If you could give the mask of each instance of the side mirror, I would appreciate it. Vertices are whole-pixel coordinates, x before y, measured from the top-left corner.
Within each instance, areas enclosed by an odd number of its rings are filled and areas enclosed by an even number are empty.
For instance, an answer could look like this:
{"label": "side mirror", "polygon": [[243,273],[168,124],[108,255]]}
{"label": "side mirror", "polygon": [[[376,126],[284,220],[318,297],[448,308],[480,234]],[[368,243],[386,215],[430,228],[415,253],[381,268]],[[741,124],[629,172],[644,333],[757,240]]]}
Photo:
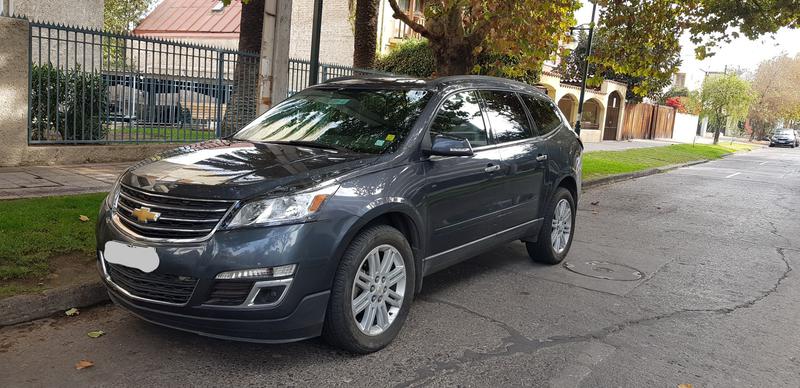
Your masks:
{"label": "side mirror", "polygon": [[466,139],[457,137],[440,134],[434,135],[430,149],[425,151],[428,155],[449,156],[470,156],[474,155],[470,142]]}

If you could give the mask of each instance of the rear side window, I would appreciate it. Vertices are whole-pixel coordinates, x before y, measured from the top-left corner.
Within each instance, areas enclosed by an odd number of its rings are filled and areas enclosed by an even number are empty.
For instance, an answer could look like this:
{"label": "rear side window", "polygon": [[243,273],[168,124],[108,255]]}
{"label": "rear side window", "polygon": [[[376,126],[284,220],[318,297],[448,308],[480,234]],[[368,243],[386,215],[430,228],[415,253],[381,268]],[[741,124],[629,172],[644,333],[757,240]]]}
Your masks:
{"label": "rear side window", "polygon": [[530,127],[530,124],[521,102],[515,93],[511,92],[495,91],[481,91],[481,95],[485,103],[485,111],[493,133],[497,143],[502,143],[525,139],[533,137],[533,133]]}
{"label": "rear side window", "polygon": [[467,91],[454,94],[447,98],[440,108],[432,125],[430,131],[468,139],[472,146],[484,146],[488,144],[488,138],[484,123],[482,114],[476,93],[473,91]]}
{"label": "rear side window", "polygon": [[552,103],[544,99],[529,95],[522,95],[522,98],[529,110],[540,135],[545,135],[555,130],[562,123],[560,118],[555,111]]}

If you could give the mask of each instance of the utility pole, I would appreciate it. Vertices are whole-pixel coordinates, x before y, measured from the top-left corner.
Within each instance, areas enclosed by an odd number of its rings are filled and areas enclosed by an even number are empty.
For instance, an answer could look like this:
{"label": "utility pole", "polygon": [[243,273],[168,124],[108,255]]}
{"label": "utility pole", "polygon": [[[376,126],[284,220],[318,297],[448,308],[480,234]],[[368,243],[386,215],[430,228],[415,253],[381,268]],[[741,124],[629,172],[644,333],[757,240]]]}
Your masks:
{"label": "utility pole", "polygon": [[260,54],[259,87],[259,96],[258,113],[260,114],[284,99],[288,95],[289,81],[288,76],[289,46],[291,31],[291,22],[292,0],[266,0],[265,5]]}
{"label": "utility pole", "polygon": [[319,81],[319,61],[320,41],[322,18],[323,0],[314,0],[311,45],[309,86],[316,85]]}
{"label": "utility pole", "polygon": [[[592,14],[590,24],[589,22],[587,49],[586,53],[581,85],[581,90],[579,100],[576,124],[575,125],[575,130],[576,134],[580,135],[581,129],[581,124],[583,108],[589,65],[589,60],[591,53],[594,28],[594,23],[596,11],[596,2],[592,2]],[[578,28],[574,28],[570,30],[580,29]]]}

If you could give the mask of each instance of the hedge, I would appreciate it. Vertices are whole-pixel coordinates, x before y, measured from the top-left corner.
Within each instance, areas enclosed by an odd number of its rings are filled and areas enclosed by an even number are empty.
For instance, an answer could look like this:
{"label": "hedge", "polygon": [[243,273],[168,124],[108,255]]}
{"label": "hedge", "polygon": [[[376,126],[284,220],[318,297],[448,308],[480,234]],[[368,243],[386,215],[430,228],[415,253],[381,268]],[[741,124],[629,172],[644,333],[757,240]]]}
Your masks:
{"label": "hedge", "polygon": [[99,74],[86,72],[79,68],[67,69],[59,69],[49,64],[33,65],[31,76],[31,135],[33,140],[45,139],[48,133],[57,131],[63,140],[82,140],[87,141],[100,140],[105,137],[106,131],[101,123],[108,106],[108,93],[107,88]]}

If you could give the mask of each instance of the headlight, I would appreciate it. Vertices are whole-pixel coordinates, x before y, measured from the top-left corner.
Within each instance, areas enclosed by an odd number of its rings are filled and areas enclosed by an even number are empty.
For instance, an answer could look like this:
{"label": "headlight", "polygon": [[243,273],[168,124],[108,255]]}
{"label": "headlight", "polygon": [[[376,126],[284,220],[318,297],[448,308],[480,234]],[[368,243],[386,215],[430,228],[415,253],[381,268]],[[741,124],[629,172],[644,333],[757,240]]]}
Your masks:
{"label": "headlight", "polygon": [[113,209],[115,206],[119,195],[121,180],[123,174],[117,178],[111,189],[106,197],[104,201],[104,205],[106,209]]}
{"label": "headlight", "polygon": [[252,201],[242,206],[226,226],[228,228],[236,228],[259,225],[264,225],[307,220],[315,213],[319,211],[328,198],[332,196],[340,186],[333,185],[322,188],[289,196]]}

